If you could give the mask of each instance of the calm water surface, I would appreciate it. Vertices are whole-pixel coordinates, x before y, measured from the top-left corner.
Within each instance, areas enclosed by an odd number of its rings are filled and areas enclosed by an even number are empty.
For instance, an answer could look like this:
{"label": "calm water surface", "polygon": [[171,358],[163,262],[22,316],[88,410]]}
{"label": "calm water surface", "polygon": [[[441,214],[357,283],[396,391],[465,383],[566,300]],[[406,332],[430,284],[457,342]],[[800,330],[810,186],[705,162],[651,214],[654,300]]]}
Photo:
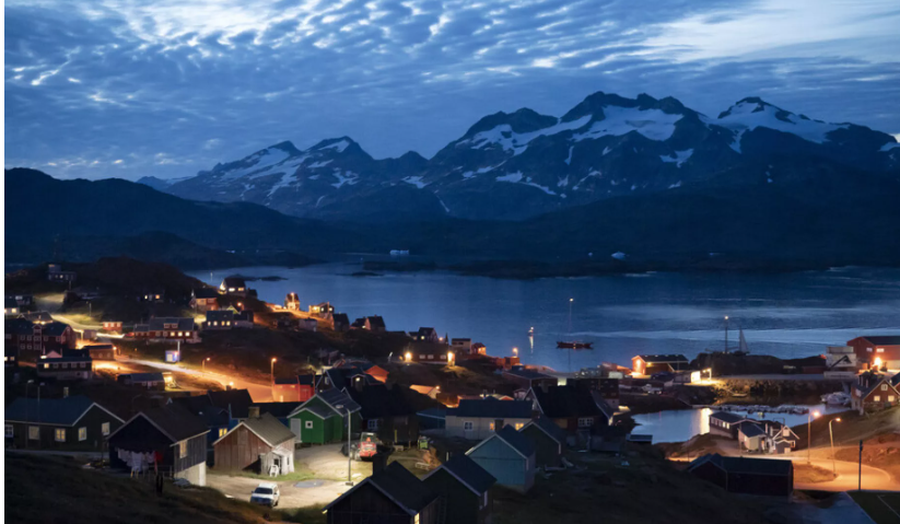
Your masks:
{"label": "calm water surface", "polygon": [[[467,337],[486,344],[491,355],[509,355],[516,346],[524,363],[546,365],[562,371],[570,369],[569,352],[556,349],[556,341],[567,338],[593,342],[595,350],[571,353],[571,369],[598,365],[605,360],[629,366],[631,357],[638,354],[682,353],[691,359],[704,350],[724,347],[724,315],[730,316],[730,345],[737,345],[737,327],[742,327],[752,353],[794,357],[824,353],[826,345],[840,345],[861,334],[900,334],[900,270],[857,268],[778,275],[725,275],[669,274],[546,279],[521,281],[462,276],[443,272],[389,273],[375,277],[354,277],[349,275],[361,267],[350,264],[330,264],[302,268],[260,267],[192,272],[192,276],[217,286],[223,277],[233,274],[258,277],[279,276],[287,280],[251,282],[262,300],[281,304],[287,292],[297,292],[303,305],[329,301],[352,319],[367,315],[382,315],[389,330],[414,330],[421,326],[435,327],[442,336]],[[570,297],[572,301],[572,334],[568,335]],[[530,339],[528,329],[533,326],[535,335]]]}

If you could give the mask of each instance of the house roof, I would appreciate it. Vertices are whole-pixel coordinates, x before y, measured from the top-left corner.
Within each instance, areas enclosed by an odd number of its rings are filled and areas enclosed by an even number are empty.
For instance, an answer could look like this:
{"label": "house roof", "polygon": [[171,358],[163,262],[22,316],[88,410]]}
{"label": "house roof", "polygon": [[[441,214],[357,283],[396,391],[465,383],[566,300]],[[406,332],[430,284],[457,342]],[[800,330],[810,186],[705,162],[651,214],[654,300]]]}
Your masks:
{"label": "house roof", "polygon": [[736,423],[746,419],[746,417],[732,413],[723,411],[717,411],[709,415],[710,418],[714,418],[730,424]]}
{"label": "house roof", "polygon": [[466,399],[460,400],[458,408],[447,409],[447,416],[504,419],[510,419],[514,418],[525,419],[531,418],[532,414],[532,403],[524,400],[520,401],[502,401],[490,397],[485,399],[473,400]]}
{"label": "house roof", "polygon": [[144,373],[132,373],[128,375],[132,382],[159,382],[164,381],[163,373],[159,372],[148,372]]}
{"label": "house roof", "polygon": [[425,479],[442,469],[446,471],[474,493],[479,496],[483,495],[486,492],[497,482],[496,478],[465,454],[461,453],[455,453],[449,460],[427,475]]}
{"label": "house roof", "polygon": [[197,288],[192,291],[193,298],[203,299],[216,298],[218,295],[218,290],[211,288]]}
{"label": "house roof", "polygon": [[603,414],[588,390],[571,386],[547,386],[546,391],[540,387],[533,387],[532,390],[542,413],[552,419],[561,418],[598,416]]}
{"label": "house roof", "polygon": [[793,467],[791,460],[781,460],[743,457],[724,457],[718,454],[707,454],[691,462],[687,471],[691,471],[697,467],[707,463],[711,463],[724,470],[730,473],[754,474],[761,475],[786,476],[791,474]]}
{"label": "house roof", "polygon": [[33,323],[26,319],[18,316],[17,318],[5,319],[5,333],[15,335],[33,335]]}
{"label": "house roof", "polygon": [[225,278],[223,282],[226,287],[246,287],[245,279],[241,277],[231,276]]}
{"label": "house roof", "polygon": [[298,378],[296,375],[291,377],[281,377],[275,378],[274,383],[277,385],[295,385],[299,384]]}
{"label": "house roof", "polygon": [[64,398],[54,399],[18,398],[5,408],[5,421],[10,422],[29,422],[60,425],[61,426],[73,426],[94,405],[102,409],[121,422],[124,422],[120,418],[85,396],[77,395]]}
{"label": "house roof", "polygon": [[[349,409],[350,413],[358,412],[361,408],[349,395],[338,389],[333,388],[328,390],[317,393],[315,396],[300,404],[291,411],[288,416],[292,416],[306,408],[323,418],[327,418],[322,412],[312,409],[316,404],[313,400],[317,398],[325,403],[332,408],[333,412],[342,415]],[[344,407],[340,410],[336,407],[340,405]]]}
{"label": "house roof", "polygon": [[332,317],[333,322],[336,324],[338,323],[349,324],[349,319],[346,313],[335,313]]}
{"label": "house roof", "polygon": [[688,363],[689,361],[686,357],[680,354],[664,354],[662,355],[639,355],[633,358],[639,358],[648,363]]}
{"label": "house roof", "polygon": [[312,374],[305,374],[301,375],[298,375],[297,380],[299,385],[314,385],[315,383],[316,375]]}
{"label": "house roof", "polygon": [[430,489],[398,462],[393,462],[384,469],[367,478],[324,507],[326,511],[339,501],[351,495],[355,491],[366,484],[371,484],[411,516],[418,514],[440,495]]}
{"label": "house roof", "polygon": [[43,358],[37,363],[69,363],[74,362],[78,363],[83,362],[92,362],[91,356],[85,356],[66,356],[55,358]]}
{"label": "house roof", "polygon": [[469,455],[486,443],[490,440],[496,438],[504,442],[524,458],[529,457],[534,454],[534,448],[530,439],[517,431],[509,425],[505,425],[502,429],[498,431],[494,434],[486,438],[478,444],[465,453]]}
{"label": "house roof", "polygon": [[529,380],[542,379],[549,379],[554,377],[537,371],[524,368],[517,368],[504,371],[503,373],[509,375]]}
{"label": "house roof", "polygon": [[758,436],[765,435],[764,429],[755,422],[750,421],[746,421],[741,424],[740,423],[739,432],[744,434],[746,437],[750,438]]}
{"label": "house roof", "polygon": [[398,386],[389,388],[383,384],[379,383],[373,385],[365,385],[361,391],[349,386],[346,391],[350,396],[361,408],[361,415],[363,419],[373,419],[394,416],[415,415],[415,410],[410,403],[405,392],[412,391]]}
{"label": "house roof", "polygon": [[208,391],[207,395],[212,405],[226,410],[230,409],[233,418],[246,418],[248,415],[248,407],[254,403],[247,389],[232,389],[221,391]]}
{"label": "house roof", "polygon": [[227,309],[221,310],[206,311],[206,322],[214,321],[218,321],[233,320],[235,315],[234,311]]}
{"label": "house roof", "polygon": [[39,322],[37,321],[45,322],[49,322],[53,320],[51,314],[45,311],[39,311],[35,312],[28,312],[21,315],[26,319],[33,322]]}
{"label": "house roof", "polygon": [[355,366],[347,366],[349,367],[332,368],[326,371],[325,373],[334,388],[341,390],[352,386],[351,381],[352,377],[362,376],[364,381],[368,384],[376,384],[380,382],[370,375],[367,374],[362,368]]}
{"label": "house roof", "polygon": [[866,340],[870,342],[874,345],[900,345],[900,336],[864,336],[862,337],[858,337]]}
{"label": "house roof", "polygon": [[424,410],[419,411],[415,414],[418,416],[423,416],[429,418],[434,418],[444,420],[447,414],[447,408],[429,408]]}
{"label": "house roof", "polygon": [[382,316],[370,316],[365,318],[367,318],[371,327],[381,328],[385,328],[385,323]]}
{"label": "house roof", "polygon": [[149,326],[149,330],[154,331],[161,331],[169,328],[163,327],[167,324],[177,324],[177,327],[171,329],[182,331],[194,331],[194,322],[193,318],[169,317],[156,317],[150,319]]}
{"label": "house roof", "polygon": [[308,411],[312,413],[323,420],[334,416],[340,416],[336,410],[314,403],[309,405],[301,406],[290,414],[299,413],[303,411]]}
{"label": "house roof", "polygon": [[551,420],[542,414],[536,419],[529,422],[518,431],[523,432],[529,427],[533,426],[544,432],[559,444],[565,444],[567,436],[565,431]]}
{"label": "house roof", "polygon": [[139,417],[145,418],[173,443],[175,443],[208,433],[209,429],[203,419],[192,413],[180,404],[168,404],[161,407],[156,407],[143,410],[134,416],[109,436],[111,438]]}
{"label": "house roof", "polygon": [[43,326],[42,334],[49,336],[61,336],[69,327],[69,325],[61,322],[53,321],[48,323]]}
{"label": "house roof", "polygon": [[296,402],[278,402],[256,403],[252,405],[255,407],[259,407],[261,415],[267,413],[278,419],[286,418],[297,408],[301,405],[301,402],[294,401]]}
{"label": "house roof", "polygon": [[263,413],[259,418],[248,418],[243,420],[237,425],[213,443],[215,445],[227,438],[232,432],[236,431],[239,427],[244,426],[271,447],[275,447],[289,440],[295,439],[295,434],[270,413]]}

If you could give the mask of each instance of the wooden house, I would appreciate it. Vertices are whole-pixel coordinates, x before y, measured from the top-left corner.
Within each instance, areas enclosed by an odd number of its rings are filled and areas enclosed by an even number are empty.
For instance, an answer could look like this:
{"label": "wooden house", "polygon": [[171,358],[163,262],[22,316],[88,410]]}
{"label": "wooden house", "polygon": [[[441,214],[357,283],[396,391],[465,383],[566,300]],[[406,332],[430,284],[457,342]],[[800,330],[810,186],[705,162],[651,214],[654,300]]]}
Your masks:
{"label": "wooden house", "polygon": [[590,390],[570,385],[564,386],[545,386],[533,388],[526,394],[526,398],[534,403],[534,410],[541,413],[563,429],[570,435],[584,437],[589,434],[595,427],[608,425],[609,420],[608,416],[598,405],[598,401]]}
{"label": "wooden house", "polygon": [[745,417],[737,414],[724,411],[717,411],[709,414],[709,424],[710,432],[729,437],[733,439],[737,439],[737,434],[740,423],[749,420]]}
{"label": "wooden house", "polygon": [[566,432],[543,415],[537,419],[529,421],[518,431],[531,441],[535,449],[536,459],[536,466],[541,468],[558,467],[562,466],[562,454],[566,444]]}
{"label": "wooden house", "polygon": [[206,486],[207,435],[209,430],[203,420],[177,404],[172,404],[141,411],[126,422],[108,437],[110,462],[113,468],[139,471],[153,467],[148,460],[151,456],[161,474],[174,478],[183,478],[195,485]]}
{"label": "wooden house", "polygon": [[688,466],[687,471],[697,477],[717,485],[729,492],[756,495],[784,496],[789,498],[793,491],[793,463],[789,460],[777,460],[741,457],[726,457],[716,454],[709,454],[696,459]]}
{"label": "wooden house", "polygon": [[327,524],[365,524],[369,523],[390,524],[439,524],[440,496],[407,470],[398,462],[393,462],[384,469],[363,480],[333,501],[324,508]]}
{"label": "wooden house", "polygon": [[415,332],[411,332],[410,336],[417,341],[422,342],[428,342],[435,343],[439,342],[440,338],[438,334],[434,328],[430,327],[421,327]]}
{"label": "wooden house", "polygon": [[533,387],[539,387],[543,384],[550,386],[556,386],[558,382],[557,378],[535,370],[526,368],[519,366],[514,367],[514,368],[502,371],[502,376],[504,379],[514,383],[518,388],[527,390]]}
{"label": "wooden house", "polygon": [[632,358],[632,369],[635,374],[646,375],[650,375],[660,372],[675,372],[689,369],[690,363],[688,359],[682,355],[678,354],[670,354],[666,355],[639,355]]}
{"label": "wooden house", "polygon": [[203,330],[229,330],[235,328],[235,311],[228,309],[224,309],[222,310],[210,310],[206,312],[205,322],[203,324]]}
{"label": "wooden house", "polygon": [[298,311],[301,309],[299,297],[297,293],[293,292],[288,292],[286,295],[284,302],[284,308],[290,311]]}
{"label": "wooden house", "polygon": [[121,374],[117,376],[117,381],[126,386],[130,386],[141,389],[164,391],[166,387],[165,378],[162,372],[147,372],[143,373],[139,373]]}
{"label": "wooden house", "polygon": [[276,476],[294,472],[293,460],[295,435],[288,428],[269,413],[260,414],[259,407],[251,406],[248,418],[241,421],[213,443],[216,471],[241,471],[249,469],[265,475]]}
{"label": "wooden house", "polygon": [[114,361],[116,354],[116,347],[112,344],[90,344],[82,347],[82,350],[86,351],[88,356],[94,361]]}
{"label": "wooden house", "polygon": [[17,301],[12,297],[6,296],[5,301],[4,312],[5,316],[14,316],[19,315],[21,310],[19,305]]}
{"label": "wooden house", "polygon": [[360,429],[360,406],[341,390],[333,388],[319,393],[300,405],[288,415],[290,427],[298,442],[306,444],[324,444],[334,442],[341,442],[346,439],[347,415],[349,411],[351,418],[351,429]]}
{"label": "wooden house", "polygon": [[529,491],[534,483],[536,463],[536,456],[533,444],[526,436],[518,432],[512,426],[506,426],[500,430],[484,440],[465,453],[468,456],[497,480],[497,484],[524,493]]}
{"label": "wooden house", "polygon": [[193,318],[165,317],[153,317],[148,324],[139,324],[135,325],[132,331],[128,334],[130,338],[156,341],[179,340],[188,343],[196,343],[200,341],[196,327]]}
{"label": "wooden house", "polygon": [[348,317],[346,313],[337,313],[332,316],[333,323],[333,327],[334,331],[339,332],[344,332],[349,331],[350,327],[350,322]]}
{"label": "wooden house", "polygon": [[210,288],[199,288],[192,291],[192,297],[190,303],[191,308],[199,312],[204,312],[218,309],[218,296],[219,294],[216,289]]}
{"label": "wooden house", "polygon": [[102,331],[106,332],[117,333],[121,333],[123,329],[123,322],[115,320],[102,320]]}
{"label": "wooden house", "polygon": [[67,357],[47,358],[42,358],[37,361],[35,365],[37,377],[62,381],[79,380],[87,380],[93,378],[93,360],[88,356],[65,356]]}
{"label": "wooden house", "polygon": [[513,426],[516,431],[532,420],[532,402],[526,401],[501,401],[489,397],[484,399],[472,400],[465,399],[460,401],[458,407],[447,410],[445,424],[445,436],[452,438],[462,438],[470,440],[483,440],[507,425]]}
{"label": "wooden house", "polygon": [[223,280],[219,287],[219,293],[224,294],[242,296],[246,296],[248,290],[246,284],[245,279],[237,276],[229,276]]}
{"label": "wooden house", "polygon": [[30,449],[75,451],[100,451],[104,449],[106,437],[122,425],[124,421],[106,408],[84,396],[73,396],[57,399],[40,399],[19,397],[5,408],[5,438],[7,447]]}
{"label": "wooden house", "polygon": [[328,302],[325,302],[313,305],[310,305],[307,312],[311,315],[317,316],[321,318],[327,318],[331,316],[334,312],[334,307]]}
{"label": "wooden house", "polygon": [[856,355],[858,362],[868,364],[869,369],[879,370],[883,368],[894,369],[900,369],[900,336],[895,335],[893,336],[870,336],[858,337],[847,342],[847,345],[852,347]]}
{"label": "wooden house", "polygon": [[490,491],[496,480],[492,475],[465,454],[456,453],[446,462],[426,475],[423,479],[424,484],[443,498],[442,509],[441,522],[456,523],[490,524],[493,502]]}
{"label": "wooden house", "polygon": [[755,421],[746,420],[738,425],[738,442],[741,450],[751,452],[764,452],[768,451],[768,440],[766,432],[763,426]]}
{"label": "wooden house", "polygon": [[887,375],[870,371],[859,375],[851,390],[851,407],[861,413],[884,410],[900,404],[900,391]]}
{"label": "wooden house", "polygon": [[392,443],[407,443],[416,442],[419,436],[418,421],[416,414],[416,409],[411,402],[411,395],[419,395],[410,389],[398,385],[382,384],[366,384],[362,381],[354,381],[354,386],[345,388],[346,393],[360,406],[360,416],[362,420],[362,430],[374,432],[383,442]]}
{"label": "wooden house", "polygon": [[473,350],[473,344],[471,338],[452,338],[450,341],[450,350],[461,356],[467,356],[471,354]]}

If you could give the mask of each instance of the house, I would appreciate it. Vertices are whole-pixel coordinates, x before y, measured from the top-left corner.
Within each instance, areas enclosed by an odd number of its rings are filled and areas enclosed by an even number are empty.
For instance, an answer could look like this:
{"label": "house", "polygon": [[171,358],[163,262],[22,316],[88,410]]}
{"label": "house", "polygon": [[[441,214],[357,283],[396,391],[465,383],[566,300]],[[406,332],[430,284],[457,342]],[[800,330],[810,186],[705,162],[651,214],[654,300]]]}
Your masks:
{"label": "house", "polygon": [[436,399],[438,394],[440,391],[440,386],[411,385],[410,389],[422,395],[427,396],[432,399]]}
{"label": "house", "polygon": [[446,429],[446,416],[447,410],[443,408],[429,408],[416,413],[420,430]]}
{"label": "house", "polygon": [[364,367],[365,373],[381,383],[385,383],[389,376],[389,372],[383,368],[374,364],[367,367]]}
{"label": "house", "polygon": [[221,437],[241,420],[248,417],[252,400],[247,390],[232,389],[223,391],[209,391],[205,394],[185,397],[170,398],[169,403],[179,404],[183,408],[202,419],[210,431],[207,435],[207,446],[212,449],[213,443]]}
{"label": "house", "polygon": [[598,405],[597,400],[589,390],[571,385],[564,386],[550,386],[531,388],[525,398],[533,402],[535,411],[541,413],[567,432],[569,436],[579,435],[586,438],[594,427],[609,425],[609,414],[605,413]]}
{"label": "house", "polygon": [[149,372],[145,373],[141,373],[121,374],[117,376],[117,381],[124,385],[149,390],[155,390],[164,391],[166,387],[164,375],[160,372]]}
{"label": "house", "polygon": [[288,428],[269,413],[260,414],[259,407],[251,406],[248,418],[241,421],[213,443],[216,471],[241,471],[250,469],[258,473],[271,476],[277,476],[292,473],[294,469],[293,461],[295,436]]}
{"label": "house", "polygon": [[161,289],[152,289],[144,292],[141,296],[141,300],[145,302],[160,303],[165,301],[165,291]]}
{"label": "house", "polygon": [[235,311],[228,309],[224,309],[222,310],[212,310],[206,312],[206,319],[203,325],[203,329],[208,330],[229,330],[234,327],[235,319],[234,321]]}
{"label": "house", "polygon": [[52,316],[49,312],[45,311],[36,311],[34,312],[26,312],[22,314],[22,317],[31,322],[35,324],[45,325],[53,322]]}
{"label": "house", "polygon": [[434,343],[439,342],[440,338],[437,333],[435,329],[431,327],[421,327],[415,332],[411,332],[410,336],[414,339],[421,342],[430,342]]}
{"label": "house", "polygon": [[245,279],[237,276],[229,276],[223,280],[219,287],[219,293],[224,294],[242,296],[246,296],[248,289],[247,290]]}
{"label": "house", "polygon": [[404,358],[406,362],[414,362],[422,364],[453,365],[455,357],[454,353],[440,347],[436,348],[432,346],[423,348],[409,348],[405,353]]}
{"label": "house", "polygon": [[102,320],[102,331],[106,332],[115,333],[121,333],[123,329],[123,322],[114,320]]}
{"label": "house", "polygon": [[450,350],[455,352],[458,355],[470,355],[473,349],[472,338],[452,338],[450,341]]}
{"label": "house", "polygon": [[236,313],[233,318],[234,327],[243,329],[254,328],[254,312],[251,310],[244,310]]}
{"label": "house", "polygon": [[350,322],[348,317],[346,313],[337,313],[332,316],[333,323],[333,327],[334,331],[339,332],[344,332],[349,331],[350,327]]}
{"label": "house", "polygon": [[249,417],[249,408],[253,402],[248,390],[244,389],[231,389],[219,391],[207,391],[207,397],[210,399],[211,405],[228,410],[232,419],[241,419]]}
{"label": "house", "polygon": [[789,453],[795,449],[799,441],[799,437],[789,426],[773,421],[766,421],[765,426],[767,437],[767,449],[769,453],[784,454]]}
{"label": "house", "polygon": [[529,421],[519,431],[531,441],[535,449],[536,459],[536,467],[546,468],[551,467],[560,467],[562,463],[562,456],[566,443],[567,433],[545,416],[541,416],[537,419]]}
{"label": "house", "polygon": [[90,357],[84,356],[70,356],[72,357],[42,358],[36,362],[36,373],[38,377],[62,381],[75,380],[87,380],[93,378],[93,363]]}
{"label": "house", "polygon": [[190,307],[197,312],[204,312],[218,309],[218,291],[213,288],[204,288],[206,287],[193,289],[190,302]]}
{"label": "house", "polygon": [[426,487],[442,496],[444,513],[440,522],[457,523],[490,524],[493,502],[490,491],[497,479],[465,454],[456,453],[446,462],[426,475],[422,480]]}
{"label": "house", "polygon": [[340,442],[347,438],[345,431],[347,424],[346,417],[349,411],[351,418],[351,429],[360,427],[360,406],[341,390],[333,389],[318,393],[296,408],[288,415],[289,425],[298,442],[306,444],[323,444],[333,442]]}
{"label": "house", "polygon": [[395,524],[437,524],[440,505],[440,496],[412,474],[398,462],[393,462],[383,469],[366,478],[342,494],[324,508],[327,524],[359,524],[372,523]]}
{"label": "house", "polygon": [[116,347],[112,344],[93,344],[83,346],[82,350],[86,351],[88,356],[94,361],[115,361],[116,351]]}
{"label": "house", "polygon": [[479,465],[497,480],[497,484],[524,493],[529,491],[534,483],[536,463],[536,454],[532,443],[526,436],[518,432],[512,427],[507,425],[466,452],[466,455]]}
{"label": "house", "polygon": [[311,318],[300,318],[296,320],[296,328],[302,331],[306,331],[317,332],[318,326],[318,320]]}
{"label": "house", "polygon": [[385,384],[367,384],[363,381],[355,380],[353,386],[345,389],[346,393],[360,406],[360,415],[362,423],[362,430],[374,432],[383,442],[392,443],[408,443],[417,441],[419,435],[418,420],[415,407],[411,403],[411,395],[418,394],[407,388]]}
{"label": "house", "polygon": [[308,314],[318,316],[322,318],[326,318],[334,313],[334,307],[328,302],[324,302],[322,303],[309,306],[308,310]]}
{"label": "house", "polygon": [[732,413],[723,411],[715,411],[709,415],[708,419],[709,423],[710,432],[734,439],[737,439],[739,426],[742,422],[749,420],[746,417]]}
{"label": "house", "polygon": [[646,375],[650,375],[660,372],[672,372],[689,369],[690,363],[688,359],[682,355],[674,354],[668,355],[639,355],[632,358],[632,369],[635,374]]}
{"label": "house", "polygon": [[541,384],[546,384],[549,386],[556,386],[558,382],[558,378],[537,371],[520,366],[516,366],[511,369],[505,370],[502,373],[503,378],[515,384],[521,389],[527,390],[533,387],[540,387]]}
{"label": "house", "polygon": [[18,315],[20,312],[20,307],[17,301],[12,297],[7,296],[5,299],[4,314],[7,316],[14,315]]}
{"label": "house", "polygon": [[870,369],[900,369],[900,336],[866,336],[855,338],[847,342],[847,346],[853,347],[858,362],[863,363],[868,365]]}
{"label": "house", "polygon": [[778,460],[742,457],[726,457],[716,454],[708,454],[693,460],[686,470],[697,477],[717,485],[729,492],[756,495],[783,496],[789,497],[793,491],[793,462],[789,460]]}
{"label": "house", "polygon": [[486,346],[481,343],[474,343],[472,346],[471,356],[487,356],[486,350]]}
{"label": "house", "polygon": [[768,452],[768,436],[763,426],[755,421],[747,420],[738,424],[738,442],[741,450],[751,452]]}
{"label": "house", "polygon": [[5,298],[14,300],[20,310],[20,314],[24,310],[30,308],[34,303],[34,299],[32,294],[16,293],[18,294],[9,294],[5,295]]}
{"label": "house", "polygon": [[121,426],[124,421],[106,408],[84,396],[79,395],[55,399],[40,399],[19,397],[5,408],[5,434],[7,447],[75,451],[102,450],[107,436]]}
{"label": "house", "polygon": [[893,384],[890,378],[886,375],[871,371],[868,371],[859,375],[851,390],[851,408],[856,410],[861,414],[867,412],[883,410],[897,405],[900,400],[900,391],[897,386]]}
{"label": "house", "polygon": [[17,350],[24,356],[31,352],[35,355],[45,355],[51,351],[55,351],[60,354],[65,350],[76,348],[77,335],[71,327],[66,324],[51,320],[45,323],[37,323],[21,317],[19,318],[10,318],[5,320],[5,345],[10,346],[16,346]]}
{"label": "house", "polygon": [[187,479],[192,485],[206,486],[207,435],[209,430],[203,420],[181,406],[173,403],[163,406],[149,408],[138,413],[109,435],[109,455],[111,467],[139,472],[152,467],[149,464],[151,456],[160,473],[168,477]]}
{"label": "house", "polygon": [[824,375],[826,379],[850,380],[855,379],[859,369],[859,365],[855,351],[852,346],[828,346],[826,354],[826,368]]}
{"label": "house", "polygon": [[61,266],[54,264],[49,264],[48,267],[47,280],[55,282],[66,282],[68,283],[76,281],[77,273],[73,271],[63,271]]}
{"label": "house", "polygon": [[319,389],[323,389],[334,388],[340,390],[353,386],[360,383],[367,384],[380,384],[379,380],[365,372],[362,368],[353,365],[349,365],[345,367],[333,367],[325,371],[323,378],[319,384]]}
{"label": "house", "polygon": [[154,341],[179,340],[189,343],[198,343],[200,340],[193,318],[167,317],[153,317],[148,324],[139,324],[134,326],[134,330],[128,334],[129,337],[137,339],[144,339]]}
{"label": "house", "polygon": [[351,326],[351,328],[368,330],[374,332],[386,332],[385,322],[381,316],[368,316],[370,317],[365,317],[355,320]]}
{"label": "house", "polygon": [[316,376],[311,374],[306,374],[297,376],[276,378],[273,387],[273,398],[277,402],[304,402],[313,396],[315,391],[315,382]]}
{"label": "house", "polygon": [[458,408],[447,409],[445,436],[461,438],[472,440],[482,440],[488,437],[508,424],[517,431],[532,420],[532,401],[502,401],[490,398],[475,400],[460,400]]}
{"label": "house", "polygon": [[284,302],[284,308],[290,311],[300,311],[300,303],[298,294],[294,292],[289,292],[291,293],[287,293]]}
{"label": "house", "polygon": [[7,384],[11,384],[15,378],[15,374],[18,372],[19,364],[19,353],[18,346],[13,344],[6,344],[4,349],[5,349],[4,359],[5,375],[7,382]]}

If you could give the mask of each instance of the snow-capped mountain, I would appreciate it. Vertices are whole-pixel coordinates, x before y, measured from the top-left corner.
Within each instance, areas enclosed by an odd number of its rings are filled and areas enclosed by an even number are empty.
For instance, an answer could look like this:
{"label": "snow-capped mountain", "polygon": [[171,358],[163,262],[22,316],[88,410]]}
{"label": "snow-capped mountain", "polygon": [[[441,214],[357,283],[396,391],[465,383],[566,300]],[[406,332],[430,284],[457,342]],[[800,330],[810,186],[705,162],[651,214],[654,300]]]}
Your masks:
{"label": "snow-capped mountain", "polygon": [[755,98],[744,98],[714,119],[690,109],[673,98],[656,99],[643,94],[634,99],[598,92],[589,96],[561,117],[543,115],[526,108],[510,113],[499,112],[483,118],[428,160],[413,152],[396,159],[375,160],[349,137],[325,140],[302,152],[286,141],[162,188],[171,194],[199,200],[246,201],[262,204],[295,216],[350,219],[395,218],[404,213],[418,217],[450,216],[474,219],[519,219],[617,196],[713,185],[767,184],[811,180],[823,169],[865,171],[896,177],[900,176],[900,145],[891,135],[848,123],[828,123],[795,114]]}

